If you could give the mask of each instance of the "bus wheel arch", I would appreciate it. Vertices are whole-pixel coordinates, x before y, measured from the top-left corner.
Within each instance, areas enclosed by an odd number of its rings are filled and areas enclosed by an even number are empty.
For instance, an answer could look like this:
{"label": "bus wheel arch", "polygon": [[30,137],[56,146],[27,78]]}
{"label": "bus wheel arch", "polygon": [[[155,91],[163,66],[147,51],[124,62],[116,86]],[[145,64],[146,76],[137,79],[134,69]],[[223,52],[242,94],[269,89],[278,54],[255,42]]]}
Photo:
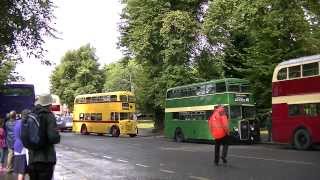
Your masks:
{"label": "bus wheel arch", "polygon": [[175,141],[180,143],[181,142],[185,141],[185,138],[182,130],[179,126],[178,128],[176,128],[174,136]]}
{"label": "bus wheel arch", "polygon": [[312,144],[312,140],[310,134],[310,133],[307,128],[303,127],[300,127],[296,129],[293,134],[292,143],[295,149],[296,148],[298,150],[306,150],[310,148]]}
{"label": "bus wheel arch", "polygon": [[88,135],[88,133],[86,124],[82,124],[81,127],[80,133],[83,135]]}
{"label": "bus wheel arch", "polygon": [[112,126],[110,130],[110,135],[111,133],[112,137],[119,137],[120,133],[120,131],[119,127],[114,125],[115,126]]}
{"label": "bus wheel arch", "polygon": [[130,137],[136,137],[138,134],[138,129],[137,127],[136,134],[129,134]]}

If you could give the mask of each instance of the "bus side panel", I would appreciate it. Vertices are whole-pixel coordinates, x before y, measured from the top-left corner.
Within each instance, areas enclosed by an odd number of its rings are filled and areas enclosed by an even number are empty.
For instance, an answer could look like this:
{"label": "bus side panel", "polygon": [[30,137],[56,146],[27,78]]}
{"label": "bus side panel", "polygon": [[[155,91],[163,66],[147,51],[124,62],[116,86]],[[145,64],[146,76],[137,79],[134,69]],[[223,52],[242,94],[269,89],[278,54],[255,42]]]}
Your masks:
{"label": "bus side panel", "polygon": [[173,122],[172,115],[174,113],[168,112],[166,112],[165,115],[165,119],[164,126],[165,124],[164,131],[164,135],[168,138],[174,138],[175,129],[176,127],[175,128],[175,123]]}
{"label": "bus side panel", "polygon": [[208,120],[197,120],[202,122],[196,122],[196,123],[198,127],[195,129],[196,133],[196,139],[212,140],[213,140],[213,139],[208,126]]}
{"label": "bus side panel", "polygon": [[310,135],[312,138],[312,142],[315,143],[320,143],[320,114],[316,115],[318,116],[311,117],[313,116],[308,116],[304,117],[304,123],[308,130],[309,130],[310,134]]}
{"label": "bus side panel", "polygon": [[285,103],[281,104],[273,104],[272,107],[272,139],[277,142],[285,143],[289,143],[290,139],[290,138],[292,135],[292,126],[294,125],[292,121],[288,119],[288,105]]}
{"label": "bus side panel", "polygon": [[274,97],[281,96],[285,96],[297,94],[302,94],[315,93],[320,92],[320,76],[314,76],[316,77],[312,77],[297,79],[289,80],[285,81],[273,82],[272,89],[272,96]]}

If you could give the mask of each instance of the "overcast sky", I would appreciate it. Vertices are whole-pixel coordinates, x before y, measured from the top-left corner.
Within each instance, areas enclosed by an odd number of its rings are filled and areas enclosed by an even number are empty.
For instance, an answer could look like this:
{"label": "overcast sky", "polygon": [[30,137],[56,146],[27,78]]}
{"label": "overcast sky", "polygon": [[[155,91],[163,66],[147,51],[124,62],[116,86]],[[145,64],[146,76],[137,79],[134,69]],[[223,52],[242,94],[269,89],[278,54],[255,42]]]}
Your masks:
{"label": "overcast sky", "polygon": [[[83,45],[89,43],[96,48],[96,55],[98,56],[100,65],[108,64],[118,60],[122,57],[121,51],[116,48],[120,33],[118,31],[118,24],[120,21],[120,15],[122,6],[118,0],[53,0],[57,7],[54,13],[56,17],[55,21],[56,23],[55,27],[59,32],[58,36],[62,38],[61,40],[57,39],[47,39],[44,47],[48,50],[48,58],[57,65],[60,61],[65,52],[72,49],[76,49]],[[55,66],[46,66],[40,64],[39,60],[31,59],[25,59],[25,63],[18,65],[16,71],[25,78],[25,82],[34,84],[35,88],[36,94],[49,93],[49,77]]]}

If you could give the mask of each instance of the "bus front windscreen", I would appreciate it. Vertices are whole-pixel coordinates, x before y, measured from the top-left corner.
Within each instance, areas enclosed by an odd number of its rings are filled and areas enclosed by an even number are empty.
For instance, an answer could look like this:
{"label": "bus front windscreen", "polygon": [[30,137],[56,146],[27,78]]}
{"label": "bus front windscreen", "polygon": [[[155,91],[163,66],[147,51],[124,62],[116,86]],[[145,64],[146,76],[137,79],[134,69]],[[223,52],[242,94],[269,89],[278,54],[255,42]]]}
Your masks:
{"label": "bus front windscreen", "polygon": [[241,107],[239,106],[230,106],[230,118],[233,119],[237,119],[241,118]]}
{"label": "bus front windscreen", "polygon": [[247,118],[254,118],[255,116],[255,107],[251,106],[242,106],[242,117],[246,119]]}

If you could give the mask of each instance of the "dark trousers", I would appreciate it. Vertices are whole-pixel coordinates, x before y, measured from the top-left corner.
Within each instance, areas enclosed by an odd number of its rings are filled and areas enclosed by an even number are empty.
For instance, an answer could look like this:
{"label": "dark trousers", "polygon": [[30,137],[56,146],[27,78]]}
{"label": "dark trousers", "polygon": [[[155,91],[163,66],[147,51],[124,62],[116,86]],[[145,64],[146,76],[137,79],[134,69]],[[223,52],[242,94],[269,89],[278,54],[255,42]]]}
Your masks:
{"label": "dark trousers", "polygon": [[222,143],[223,146],[222,154],[221,158],[226,159],[227,155],[228,148],[229,142],[229,136],[226,136],[220,139],[215,139],[215,163],[219,163],[220,155],[220,147]]}
{"label": "dark trousers", "polygon": [[54,163],[33,163],[28,166],[28,171],[30,179],[31,180],[51,180],[53,176],[54,168]]}

